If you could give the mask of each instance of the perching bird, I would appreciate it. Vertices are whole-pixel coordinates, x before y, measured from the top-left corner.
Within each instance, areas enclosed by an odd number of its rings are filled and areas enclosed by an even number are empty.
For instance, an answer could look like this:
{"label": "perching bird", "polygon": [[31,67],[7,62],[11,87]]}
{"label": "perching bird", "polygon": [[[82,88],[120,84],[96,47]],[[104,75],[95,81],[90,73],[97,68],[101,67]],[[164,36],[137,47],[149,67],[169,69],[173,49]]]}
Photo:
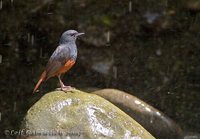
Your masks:
{"label": "perching bird", "polygon": [[61,88],[62,91],[67,90],[71,88],[70,86],[65,86],[61,79],[60,78],[61,74],[65,73],[66,72],[75,64],[77,56],[77,47],[75,42],[76,42],[77,37],[84,34],[85,33],[78,33],[77,31],[73,30],[68,30],[63,33],[60,39],[59,45],[53,53],[50,58],[48,62],[44,71],[40,77],[40,78],[33,91],[33,93],[35,93],[41,83],[49,79],[50,77],[57,76],[59,80]]}

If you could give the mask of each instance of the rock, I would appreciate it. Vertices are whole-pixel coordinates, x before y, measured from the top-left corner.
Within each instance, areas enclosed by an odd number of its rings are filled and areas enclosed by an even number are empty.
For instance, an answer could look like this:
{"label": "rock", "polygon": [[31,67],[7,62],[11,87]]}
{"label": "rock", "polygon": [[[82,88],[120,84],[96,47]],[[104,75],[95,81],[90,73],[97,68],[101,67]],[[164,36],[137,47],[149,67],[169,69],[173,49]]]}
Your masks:
{"label": "rock", "polygon": [[154,136],[158,139],[182,139],[183,137],[183,133],[181,129],[175,122],[158,110],[136,97],[119,90],[113,89],[104,89],[96,91],[90,93],[96,94],[108,100],[117,106],[121,109],[138,122]]}
{"label": "rock", "polygon": [[[34,139],[45,138],[49,138],[49,137],[58,139],[59,138],[84,138],[88,139],[101,138],[121,138],[128,139],[132,138],[137,139],[154,139],[154,137],[139,124],[115,106],[106,100],[96,95],[92,94],[85,93],[78,90],[73,90],[73,92],[69,92],[65,93],[61,91],[57,91],[51,92],[45,95],[29,109],[26,115],[22,124],[21,129],[24,129],[25,131],[29,131],[30,136],[25,137],[30,138],[34,137]],[[18,138],[23,138],[22,136]]]}

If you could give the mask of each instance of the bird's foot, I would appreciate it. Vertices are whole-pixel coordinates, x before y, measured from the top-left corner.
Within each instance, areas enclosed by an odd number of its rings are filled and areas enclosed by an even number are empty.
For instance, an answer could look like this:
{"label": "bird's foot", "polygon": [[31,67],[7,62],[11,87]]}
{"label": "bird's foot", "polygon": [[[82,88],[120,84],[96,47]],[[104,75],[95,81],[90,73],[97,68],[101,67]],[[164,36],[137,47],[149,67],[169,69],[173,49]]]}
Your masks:
{"label": "bird's foot", "polygon": [[65,93],[69,92],[73,92],[73,88],[74,89],[76,88],[69,86],[63,86],[60,88],[55,89],[59,91],[64,91]]}

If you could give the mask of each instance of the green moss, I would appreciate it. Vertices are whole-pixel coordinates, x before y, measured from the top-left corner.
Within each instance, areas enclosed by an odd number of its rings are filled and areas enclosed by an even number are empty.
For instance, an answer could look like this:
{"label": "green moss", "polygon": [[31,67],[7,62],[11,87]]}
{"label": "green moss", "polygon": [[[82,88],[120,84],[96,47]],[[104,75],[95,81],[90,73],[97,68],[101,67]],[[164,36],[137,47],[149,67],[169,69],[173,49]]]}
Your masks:
{"label": "green moss", "polygon": [[41,129],[50,130],[54,129],[59,130],[70,132],[76,131],[79,132],[84,132],[83,137],[95,138],[103,137],[110,138],[110,137],[114,138],[119,137],[117,138],[130,137],[139,137],[143,139],[151,139],[155,138],[138,123],[118,108],[112,104],[108,101],[96,95],[83,92],[75,89],[71,92],[66,93],[61,91],[57,91],[51,92],[45,95],[29,109],[24,121],[22,128],[33,130]]}

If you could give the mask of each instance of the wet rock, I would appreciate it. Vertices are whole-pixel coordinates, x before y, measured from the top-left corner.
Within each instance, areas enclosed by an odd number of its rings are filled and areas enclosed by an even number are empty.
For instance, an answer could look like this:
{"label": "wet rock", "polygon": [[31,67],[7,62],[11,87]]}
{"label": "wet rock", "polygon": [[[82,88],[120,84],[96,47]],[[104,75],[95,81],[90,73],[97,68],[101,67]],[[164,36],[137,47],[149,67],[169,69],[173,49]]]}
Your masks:
{"label": "wet rock", "polygon": [[158,139],[181,139],[183,138],[183,134],[181,129],[175,122],[158,110],[136,97],[128,94],[122,91],[121,91],[114,89],[101,89],[103,90],[98,90],[91,93],[96,94],[108,100],[120,108],[130,116],[137,121],[144,127],[154,136]]}
{"label": "wet rock", "polygon": [[127,115],[115,106],[106,100],[96,95],[92,94],[85,93],[78,90],[73,90],[73,92],[67,92],[57,91],[51,92],[45,95],[29,109],[20,128],[30,132],[27,132],[31,135],[25,138],[49,138],[49,137],[58,139],[59,138],[84,138],[88,139],[101,138],[123,138],[128,139],[132,138],[137,139],[153,139],[154,137],[149,133],[140,125]]}

